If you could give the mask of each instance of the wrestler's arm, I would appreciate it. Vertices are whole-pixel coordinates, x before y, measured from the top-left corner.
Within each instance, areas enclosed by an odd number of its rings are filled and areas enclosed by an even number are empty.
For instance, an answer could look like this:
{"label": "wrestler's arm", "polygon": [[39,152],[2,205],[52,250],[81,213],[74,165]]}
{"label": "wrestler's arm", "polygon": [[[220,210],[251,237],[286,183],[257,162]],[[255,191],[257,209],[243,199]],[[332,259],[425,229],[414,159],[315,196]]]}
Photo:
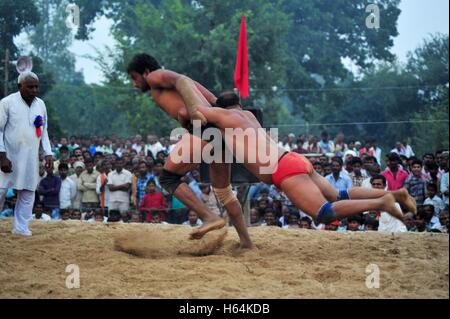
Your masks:
{"label": "wrestler's arm", "polygon": [[199,83],[195,81],[194,82],[197,88],[206,99],[211,105],[211,106],[215,106],[217,99],[217,97],[207,89]]}
{"label": "wrestler's arm", "polygon": [[146,77],[146,81],[152,89],[175,89],[181,96],[186,106],[189,115],[192,120],[198,119],[205,125],[207,122],[201,113],[197,111],[197,106],[206,104],[202,101],[201,92],[197,88],[194,81],[188,77],[169,70],[158,70],[153,72],[152,72]]}

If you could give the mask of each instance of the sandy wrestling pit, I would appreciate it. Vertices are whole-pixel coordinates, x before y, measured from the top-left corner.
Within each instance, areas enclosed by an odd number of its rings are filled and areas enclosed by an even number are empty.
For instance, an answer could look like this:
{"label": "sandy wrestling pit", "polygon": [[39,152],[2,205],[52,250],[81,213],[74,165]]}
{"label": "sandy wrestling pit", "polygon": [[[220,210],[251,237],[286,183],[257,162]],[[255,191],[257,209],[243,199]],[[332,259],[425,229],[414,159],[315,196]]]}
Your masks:
{"label": "sandy wrestling pit", "polygon": [[[449,298],[449,236],[442,234],[396,234],[333,232],[291,230],[269,227],[250,228],[250,233],[259,250],[255,251],[239,251],[238,238],[234,228],[229,228],[212,232],[199,241],[187,240],[191,230],[189,226],[139,224],[94,224],[78,222],[31,222],[32,238],[13,237],[10,232],[11,219],[0,220],[0,298]],[[66,289],[66,266],[74,263],[80,268],[80,289]],[[370,264],[376,264],[380,271],[380,289],[370,289],[366,288],[366,267]]]}

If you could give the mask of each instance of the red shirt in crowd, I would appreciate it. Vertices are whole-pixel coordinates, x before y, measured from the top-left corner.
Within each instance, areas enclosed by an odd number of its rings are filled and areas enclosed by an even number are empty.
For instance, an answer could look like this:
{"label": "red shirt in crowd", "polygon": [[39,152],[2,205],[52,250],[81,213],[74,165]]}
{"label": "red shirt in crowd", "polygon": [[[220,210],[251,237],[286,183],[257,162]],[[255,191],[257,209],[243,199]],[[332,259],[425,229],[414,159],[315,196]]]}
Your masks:
{"label": "red shirt in crowd", "polygon": [[[151,193],[147,193],[143,198],[140,205],[139,209],[141,212],[145,212],[148,213],[146,216],[145,220],[147,221],[151,221],[151,217],[150,210],[153,209],[165,209],[166,207],[166,203],[165,198],[162,192],[155,192]],[[165,221],[165,216],[164,212],[160,212],[161,217],[161,221]]]}
{"label": "red shirt in crowd", "polygon": [[380,174],[382,175],[386,178],[388,186],[388,190],[393,191],[401,189],[404,185],[405,182],[409,175],[409,173],[401,168],[399,167],[396,175],[394,179],[394,175],[390,169],[391,168],[387,168]]}

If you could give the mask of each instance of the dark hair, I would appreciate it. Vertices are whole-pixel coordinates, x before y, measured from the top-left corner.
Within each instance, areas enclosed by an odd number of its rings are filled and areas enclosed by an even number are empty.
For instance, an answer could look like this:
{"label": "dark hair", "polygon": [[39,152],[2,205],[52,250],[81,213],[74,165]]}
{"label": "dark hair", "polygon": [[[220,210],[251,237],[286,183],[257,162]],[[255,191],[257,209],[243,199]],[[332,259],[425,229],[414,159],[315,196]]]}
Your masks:
{"label": "dark hair", "polygon": [[321,133],[321,136],[328,136],[328,132],[324,131]]}
{"label": "dark hair", "polygon": [[361,161],[366,162],[370,161],[368,160],[373,160],[375,164],[376,162],[378,165],[378,160],[376,159],[377,158],[371,155],[368,156],[364,157],[365,158]]}
{"label": "dark hair", "polygon": [[64,145],[59,148],[60,153],[61,151],[65,151],[69,152],[69,148],[66,146]]}
{"label": "dark hair", "polygon": [[347,223],[352,223],[350,222],[355,221],[361,224],[362,224],[362,220],[360,216],[358,215],[354,215],[347,218]]}
{"label": "dark hair", "polygon": [[435,162],[434,161],[432,162],[427,166],[429,170],[432,169],[439,169],[439,165]]}
{"label": "dark hair", "polygon": [[161,69],[161,67],[154,57],[151,56],[145,53],[140,53],[135,55],[129,63],[127,67],[127,72],[128,74],[132,72],[132,71],[136,72],[142,76],[147,68],[150,72],[152,72],[156,70]]}
{"label": "dark hair", "polygon": [[156,164],[161,164],[163,167],[165,164],[165,162],[163,160],[157,159],[154,161],[154,166],[158,165]]}
{"label": "dark hair", "polygon": [[156,184],[155,179],[151,178],[151,180],[150,178],[146,185],[147,186],[152,183],[156,186]]}
{"label": "dark hair", "polygon": [[103,157],[104,156],[103,152],[95,152],[94,154],[94,158],[95,156],[99,156]]}
{"label": "dark hair", "polygon": [[365,222],[363,223],[366,225],[370,225],[374,227],[374,228],[378,228],[379,226],[379,221],[376,220],[372,218],[366,218]]}
{"label": "dark hair", "polygon": [[386,184],[386,179],[383,175],[379,174],[372,176],[370,180],[370,184],[371,183],[375,180],[380,179],[382,180],[384,187]]}
{"label": "dark hair", "polygon": [[422,166],[421,167],[423,166],[423,162],[421,160],[417,159],[413,161],[412,160],[411,166],[418,165]]}
{"label": "dark hair", "polygon": [[235,92],[231,91],[224,91],[226,92],[222,92],[216,101],[216,105],[217,107],[226,108],[231,106],[240,105],[240,101],[239,97]]}
{"label": "dark hair", "polygon": [[343,166],[343,162],[341,158],[339,157],[333,157],[331,161],[331,163],[335,162],[339,163],[340,166]]}
{"label": "dark hair", "polygon": [[312,224],[312,220],[308,217],[304,216],[306,217],[302,217],[300,221],[304,221],[308,222],[309,226],[310,225]]}
{"label": "dark hair", "polygon": [[438,188],[437,189],[437,184],[435,183],[428,183],[427,185],[427,189],[428,187],[431,188],[433,188],[436,192]]}
{"label": "dark hair", "polygon": [[273,209],[269,207],[264,210],[264,214],[271,213],[275,215],[275,213]]}
{"label": "dark hair", "polygon": [[434,161],[435,157],[434,154],[430,153],[425,153],[422,158],[425,158],[427,156],[431,156],[433,159]]}
{"label": "dark hair", "polygon": [[64,169],[68,170],[69,169],[68,164],[64,163],[61,163],[60,165],[59,163],[58,170]]}
{"label": "dark hair", "polygon": [[86,158],[84,162],[85,165],[89,164],[93,164],[94,163],[92,159],[89,157],[90,158]]}
{"label": "dark hair", "polygon": [[357,157],[353,157],[351,163],[353,165],[358,164],[362,165],[362,162],[361,158]]}

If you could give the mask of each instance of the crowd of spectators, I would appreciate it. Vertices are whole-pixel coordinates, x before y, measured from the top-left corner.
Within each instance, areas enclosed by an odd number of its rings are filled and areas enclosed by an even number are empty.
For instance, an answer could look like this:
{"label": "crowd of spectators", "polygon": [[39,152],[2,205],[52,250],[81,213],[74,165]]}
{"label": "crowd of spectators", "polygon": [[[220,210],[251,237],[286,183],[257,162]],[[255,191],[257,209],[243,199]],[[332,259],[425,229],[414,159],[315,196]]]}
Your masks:
{"label": "crowd of spectators", "polygon": [[[405,225],[384,212],[373,211],[341,220],[337,220],[328,225],[316,224],[309,216],[295,208],[285,195],[273,186],[261,183],[246,187],[242,185],[232,185],[237,193],[248,191],[248,196],[237,194],[239,198],[246,197],[250,201],[249,227],[271,226],[295,229],[302,228],[316,230],[341,231],[376,231],[399,232],[403,231],[424,232],[448,232],[448,179],[449,150],[441,150],[418,157],[407,142],[399,142],[382,157],[383,152],[374,139],[362,143],[354,140],[347,140],[341,132],[331,140],[325,131],[320,137],[288,134],[278,144],[289,151],[305,154],[312,163],[316,171],[325,177],[332,186],[338,190],[361,187],[395,190],[405,187],[418,203],[418,211],[416,215],[404,210]],[[45,169],[41,158],[40,177],[33,215],[35,220],[74,220],[92,222],[148,223],[166,223],[190,225],[194,227],[202,224],[195,211],[189,210],[174,196],[169,194],[160,186],[159,177],[168,155],[173,149],[177,141],[150,135],[145,138],[138,135],[125,139],[117,137],[106,138],[102,137],[83,138],[75,136],[51,140],[55,159],[53,168]],[[215,214],[226,217],[226,211],[219,205],[210,185],[201,182],[199,171],[194,170],[182,178],[193,191]],[[0,218],[12,216],[15,203],[15,192],[10,189]]]}

